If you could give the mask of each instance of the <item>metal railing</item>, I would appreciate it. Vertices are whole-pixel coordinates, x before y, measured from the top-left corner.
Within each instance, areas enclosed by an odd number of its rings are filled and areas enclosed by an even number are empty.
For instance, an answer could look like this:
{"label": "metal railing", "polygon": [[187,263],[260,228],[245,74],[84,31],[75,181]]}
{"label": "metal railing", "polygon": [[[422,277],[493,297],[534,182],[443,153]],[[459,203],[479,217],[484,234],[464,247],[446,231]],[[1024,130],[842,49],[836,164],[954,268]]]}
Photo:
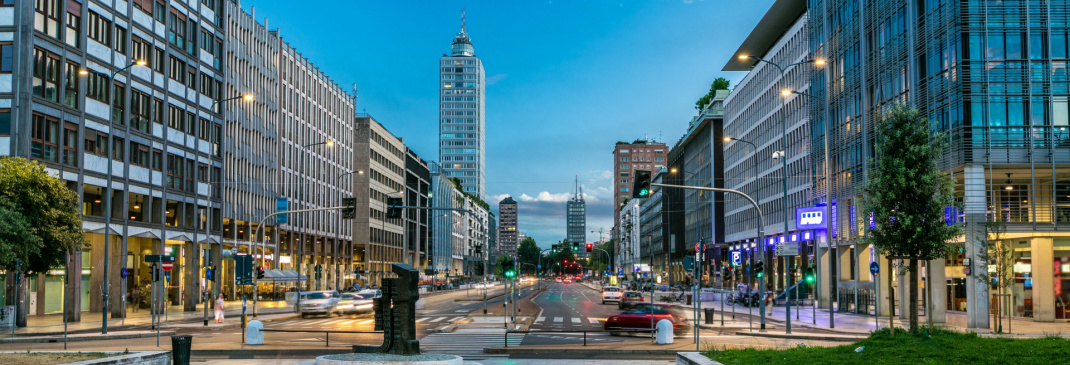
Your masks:
{"label": "metal railing", "polygon": [[325,337],[326,347],[329,347],[329,337],[330,333],[362,334],[383,334],[383,331],[344,331],[322,330],[294,330],[272,329],[261,329],[260,332],[271,332],[294,333],[325,333]]}
{"label": "metal railing", "polygon": [[505,331],[503,341],[504,347],[508,347],[508,335],[511,333],[516,334],[545,333],[583,333],[583,346],[587,346],[587,333],[645,333],[656,332],[656,329],[636,329],[634,330],[582,330],[566,331],[544,330],[518,331]]}

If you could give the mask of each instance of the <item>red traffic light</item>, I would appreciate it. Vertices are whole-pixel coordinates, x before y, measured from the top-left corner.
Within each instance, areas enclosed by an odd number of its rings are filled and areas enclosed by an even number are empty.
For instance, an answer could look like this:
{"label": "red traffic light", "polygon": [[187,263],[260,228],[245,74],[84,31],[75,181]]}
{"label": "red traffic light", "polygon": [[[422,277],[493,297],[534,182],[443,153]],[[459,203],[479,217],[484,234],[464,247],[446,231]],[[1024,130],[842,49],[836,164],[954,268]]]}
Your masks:
{"label": "red traffic light", "polygon": [[591,252],[593,248],[593,244],[591,243],[586,243],[586,250],[587,252]]}

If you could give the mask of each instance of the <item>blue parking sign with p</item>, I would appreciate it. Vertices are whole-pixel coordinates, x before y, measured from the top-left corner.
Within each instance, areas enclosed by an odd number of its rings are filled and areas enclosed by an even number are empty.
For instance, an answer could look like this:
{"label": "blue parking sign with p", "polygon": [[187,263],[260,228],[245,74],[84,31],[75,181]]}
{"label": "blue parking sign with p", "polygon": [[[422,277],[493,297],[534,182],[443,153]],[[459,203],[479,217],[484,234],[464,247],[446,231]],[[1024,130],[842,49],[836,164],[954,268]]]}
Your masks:
{"label": "blue parking sign with p", "polygon": [[742,253],[739,251],[732,251],[731,254],[731,261],[732,265],[737,265],[741,264],[742,260]]}

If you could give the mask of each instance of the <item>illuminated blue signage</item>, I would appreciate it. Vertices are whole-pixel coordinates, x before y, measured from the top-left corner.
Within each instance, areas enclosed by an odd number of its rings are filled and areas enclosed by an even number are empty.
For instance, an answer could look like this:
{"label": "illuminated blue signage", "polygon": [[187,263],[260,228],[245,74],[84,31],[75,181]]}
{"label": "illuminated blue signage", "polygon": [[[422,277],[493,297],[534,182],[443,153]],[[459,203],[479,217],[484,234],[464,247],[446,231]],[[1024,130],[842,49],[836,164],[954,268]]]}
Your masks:
{"label": "illuminated blue signage", "polygon": [[825,218],[827,212],[826,207],[809,207],[805,208],[796,208],[796,228],[801,230],[808,229],[827,229],[827,222]]}

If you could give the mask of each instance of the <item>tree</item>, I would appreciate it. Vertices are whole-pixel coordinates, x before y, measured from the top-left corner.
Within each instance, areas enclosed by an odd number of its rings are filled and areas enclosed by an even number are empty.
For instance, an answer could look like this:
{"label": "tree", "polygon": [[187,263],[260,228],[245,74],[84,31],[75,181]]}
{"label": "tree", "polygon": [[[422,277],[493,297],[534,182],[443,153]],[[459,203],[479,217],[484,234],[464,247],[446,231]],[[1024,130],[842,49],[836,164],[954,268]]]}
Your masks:
{"label": "tree", "polygon": [[[1013,263],[1013,245],[1011,240],[1006,239],[1007,222],[998,212],[989,216],[985,224],[984,231],[985,236],[982,240],[985,249],[977,253],[979,261],[987,264],[987,269],[975,262],[970,266],[976,269],[971,274],[979,280],[988,283],[990,288],[996,290],[998,294],[1002,294],[1014,282]],[[997,307],[996,311],[998,322],[996,333],[1002,333],[1002,311],[997,300]]]}
{"label": "tree", "polygon": [[576,260],[575,253],[570,249],[567,248],[559,250],[553,257],[553,262],[559,264],[561,272],[571,272],[568,270],[564,270],[566,269],[565,262],[566,260],[571,262]]}
{"label": "tree", "polygon": [[[64,267],[68,252],[80,250],[86,242],[82,230],[82,223],[76,211],[78,201],[76,193],[67,188],[63,181],[47,174],[42,164],[18,157],[0,157],[0,270],[25,276],[46,272],[56,267]],[[25,326],[25,319],[19,298],[15,298],[20,326]],[[16,287],[16,296],[21,296],[22,290]]]}
{"label": "tree", "polygon": [[520,262],[527,265],[520,265],[526,268],[520,268],[520,271],[525,272],[533,270],[539,265],[539,258],[541,255],[541,251],[533,238],[527,236],[520,244],[517,250],[517,256]]}
{"label": "tree", "polygon": [[902,105],[895,105],[876,126],[876,156],[871,162],[870,176],[863,189],[865,209],[873,215],[872,228],[864,239],[890,258],[908,260],[909,280],[909,318],[911,331],[918,330],[918,272],[918,260],[930,260],[940,258],[947,252],[948,241],[961,233],[961,227],[945,222],[945,209],[956,205],[953,194],[953,179],[937,168],[936,164],[946,143],[941,133],[933,133],[929,122],[915,109],[910,109]]}
{"label": "tree", "polygon": [[[611,262],[612,257],[607,257],[607,253],[610,256],[614,254],[614,242],[611,238],[604,243],[594,247],[596,248],[591,254],[591,267],[592,271],[599,272],[607,270],[611,267],[612,261]],[[605,253],[601,252],[605,250]]]}
{"label": "tree", "polygon": [[496,277],[500,279],[500,278],[504,277],[505,270],[513,266],[514,257],[508,255],[498,256],[494,271]]}
{"label": "tree", "polygon": [[728,80],[722,77],[719,77],[712,82],[709,92],[705,95],[700,98],[696,103],[696,109],[701,110],[707,106],[715,95],[717,90],[727,90],[730,84]]}

